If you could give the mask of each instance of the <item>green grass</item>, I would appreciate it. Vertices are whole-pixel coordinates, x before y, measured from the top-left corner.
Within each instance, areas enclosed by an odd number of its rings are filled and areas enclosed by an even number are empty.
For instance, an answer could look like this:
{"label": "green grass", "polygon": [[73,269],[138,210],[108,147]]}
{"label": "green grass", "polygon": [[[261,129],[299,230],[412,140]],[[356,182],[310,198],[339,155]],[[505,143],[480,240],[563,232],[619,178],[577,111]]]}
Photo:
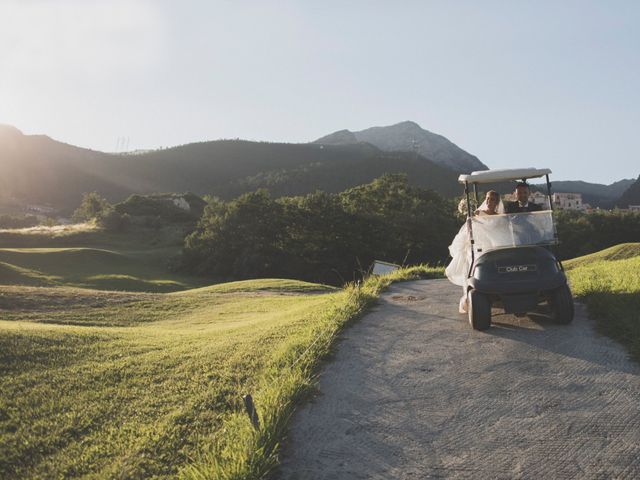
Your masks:
{"label": "green grass", "polygon": [[81,246],[98,248],[103,245],[107,248],[128,248],[132,245],[136,245],[142,248],[151,247],[158,247],[164,245],[182,245],[185,234],[184,228],[178,225],[166,225],[161,228],[153,229],[135,226],[131,226],[126,232],[108,232],[91,223],[82,223],[49,227],[43,226],[21,229],[0,229],[0,247],[77,247]]}
{"label": "green grass", "polygon": [[201,286],[208,283],[201,278],[169,272],[168,261],[181,251],[184,235],[183,227],[172,225],[157,229],[131,227],[126,233],[109,233],[90,224],[79,224],[55,227],[36,227],[28,229],[0,230],[0,285],[55,286],[69,286],[96,289],[129,291],[168,292],[188,289]]}
{"label": "green grass", "polygon": [[570,268],[575,268],[579,266],[588,265],[594,262],[602,261],[619,260],[632,258],[640,256],[640,243],[624,243],[590,254],[562,262]]}
{"label": "green grass", "polygon": [[[276,291],[282,294],[287,293],[316,292],[323,292],[336,291],[337,288],[330,286],[289,279],[257,279],[250,280],[231,282],[207,286],[197,289],[193,289],[188,293],[230,293],[246,291],[248,289],[255,292],[264,291]],[[176,292],[175,295],[180,295],[185,292]]]}
{"label": "green grass", "polygon": [[[168,294],[141,292],[112,292],[63,287],[0,286],[0,478],[71,478],[75,477],[124,478],[172,477],[197,478],[261,478],[277,464],[278,446],[296,402],[312,387],[316,368],[345,324],[362,313],[388,283],[421,275],[440,276],[443,270],[420,267],[397,272],[389,276],[370,278],[362,285],[339,290],[303,282],[273,279],[238,282]],[[254,396],[260,417],[260,430],[254,430],[243,410],[241,396],[249,392]]]}
{"label": "green grass", "polygon": [[92,248],[83,247],[39,248],[0,248],[0,284],[42,286],[72,286],[76,287],[115,290],[166,292],[186,289],[203,283],[203,279],[168,273],[167,258],[178,253],[180,249],[163,246],[144,250]]}
{"label": "green grass", "polygon": [[640,362],[640,243],[628,243],[615,246],[599,252],[564,262],[574,295],[586,302],[590,315],[596,319],[599,331],[619,341],[627,347],[634,358]]}
{"label": "green grass", "polygon": [[400,270],[391,274],[379,277],[373,276],[360,285],[352,285],[343,290],[343,297],[332,303],[329,310],[315,313],[318,323],[308,331],[304,341],[290,337],[283,346],[276,362],[267,365],[253,394],[261,420],[260,429],[254,429],[245,413],[241,411],[234,412],[225,423],[225,434],[210,444],[205,452],[198,455],[195,462],[181,469],[179,477],[193,480],[214,479],[263,479],[277,464],[279,443],[285,434],[287,425],[296,404],[313,386],[314,374],[320,361],[325,357],[342,328],[365,311],[377,298],[380,292],[393,282],[421,278],[439,278],[444,276],[444,269],[439,267],[417,266]]}
{"label": "green grass", "polygon": [[13,309],[3,309],[0,330],[1,397],[0,402],[1,459],[0,478],[89,476],[133,478],[175,475],[179,466],[189,462],[189,457],[207,446],[216,436],[227,414],[238,409],[240,393],[253,389],[264,365],[273,361],[285,341],[304,339],[314,312],[326,310],[346,293],[279,295],[276,289],[266,296],[250,286],[231,295],[206,292],[184,292],[179,295],[109,293],[65,288],[40,289],[12,287],[2,296],[11,296]]}

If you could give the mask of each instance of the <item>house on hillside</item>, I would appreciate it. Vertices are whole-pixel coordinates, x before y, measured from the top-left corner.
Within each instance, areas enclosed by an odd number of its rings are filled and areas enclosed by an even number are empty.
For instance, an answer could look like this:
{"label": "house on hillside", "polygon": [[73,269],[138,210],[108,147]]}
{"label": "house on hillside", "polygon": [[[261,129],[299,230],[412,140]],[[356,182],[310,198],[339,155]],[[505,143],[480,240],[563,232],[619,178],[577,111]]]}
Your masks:
{"label": "house on hillside", "polygon": [[640,205],[629,205],[628,208],[629,211],[635,211],[640,212]]}
{"label": "house on hillside", "polygon": [[544,209],[548,209],[549,207],[548,196],[538,191],[532,193],[529,197],[529,202],[537,204],[542,205]]}
{"label": "house on hillside", "polygon": [[552,195],[554,208],[560,209],[573,210],[578,210],[582,211],[589,207],[587,206],[589,205],[583,204],[582,197],[581,193],[563,193],[559,192]]}

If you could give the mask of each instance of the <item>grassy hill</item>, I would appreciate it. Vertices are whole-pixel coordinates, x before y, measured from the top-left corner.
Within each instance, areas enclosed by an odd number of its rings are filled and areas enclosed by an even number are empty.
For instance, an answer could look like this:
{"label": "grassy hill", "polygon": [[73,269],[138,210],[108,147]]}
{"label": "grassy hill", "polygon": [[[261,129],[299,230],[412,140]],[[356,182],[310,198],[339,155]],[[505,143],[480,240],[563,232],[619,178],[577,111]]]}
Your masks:
{"label": "grassy hill", "polygon": [[[263,279],[202,286],[197,279],[176,277],[164,268],[164,260],[181,246],[179,233],[170,229],[134,230],[126,234],[109,234],[89,225],[0,231],[0,478],[211,478],[262,478],[277,463],[277,449],[295,404],[311,386],[318,362],[327,353],[339,330],[374,301],[380,290],[394,279],[409,278],[417,274],[441,275],[441,270],[402,270],[391,277],[370,279],[362,285],[342,289],[285,279]],[[255,430],[244,411],[242,396],[251,393],[259,414],[260,428]]]}
{"label": "grassy hill", "polygon": [[147,291],[172,291],[187,288],[197,280],[192,278],[176,276],[168,279],[166,258],[178,252],[164,248],[143,251],[127,250],[113,250],[89,248],[0,248],[0,283],[45,286],[67,285],[83,288],[92,288],[112,290]]}
{"label": "grassy hill", "polygon": [[569,260],[564,262],[566,268],[573,269],[579,267],[592,265],[601,262],[629,259],[640,256],[640,243],[623,243],[594,253]]}
{"label": "grassy hill", "polygon": [[65,227],[43,227],[0,231],[0,285],[55,286],[67,286],[96,289],[159,292],[182,290],[203,285],[204,280],[197,277],[170,273],[168,267],[169,260],[179,253],[182,246],[183,231],[170,225],[162,229],[133,228],[126,234],[109,234],[87,223]]}
{"label": "grassy hill", "polygon": [[0,125],[0,204],[49,204],[69,214],[79,205],[83,192],[96,191],[113,203],[122,201],[131,194],[139,194],[189,191],[199,195],[210,194],[230,198],[259,187],[270,188],[275,195],[305,194],[319,189],[335,193],[349,187],[369,182],[384,173],[407,172],[415,185],[432,188],[444,194],[458,193],[457,173],[420,156],[405,152],[384,152],[369,144],[343,145],[290,144],[224,140],[196,143],[133,155],[116,155],[81,148],[59,142],[42,135],[24,135],[15,128]]}
{"label": "grassy hill", "polygon": [[633,357],[640,361],[640,281],[640,243],[629,243],[619,245],[588,255],[564,262],[574,295],[582,299],[587,303],[590,313],[598,322],[598,327],[602,333],[606,334],[626,345]]}
{"label": "grassy hill", "polygon": [[318,314],[344,302],[348,293],[312,286],[323,295],[309,293],[309,285],[286,281],[271,280],[233,285],[225,294],[226,288],[201,289],[171,294],[102,292],[64,287],[54,288],[0,287],[0,478],[96,476],[100,477],[139,478],[175,475],[199,453],[206,452],[215,441],[229,416],[240,409],[241,394],[262,390],[261,379],[269,367],[294,355],[326,321]]}
{"label": "grassy hill", "polygon": [[[393,278],[373,278],[360,287],[340,289],[289,280],[269,279],[230,283],[166,294],[102,291],[64,287],[0,286],[0,478],[67,478],[84,477],[115,478],[183,477],[188,478],[261,478],[277,463],[277,448],[296,400],[309,389],[318,360],[327,353],[340,328],[364,309]],[[258,410],[260,429],[254,429],[243,410],[242,395],[252,393]],[[395,278],[409,278],[413,272],[401,271]]]}

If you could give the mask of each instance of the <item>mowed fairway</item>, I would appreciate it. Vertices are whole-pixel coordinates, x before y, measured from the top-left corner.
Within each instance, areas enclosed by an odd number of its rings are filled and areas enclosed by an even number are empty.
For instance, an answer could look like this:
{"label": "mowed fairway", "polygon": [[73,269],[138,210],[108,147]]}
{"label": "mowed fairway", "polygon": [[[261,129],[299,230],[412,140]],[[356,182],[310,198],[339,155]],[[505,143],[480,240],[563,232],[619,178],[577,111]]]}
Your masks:
{"label": "mowed fairway", "polygon": [[177,253],[177,249],[164,247],[138,251],[107,248],[93,248],[75,247],[73,248],[0,248],[0,283],[40,286],[55,286],[62,285],[89,288],[121,290],[166,292],[186,289],[198,283],[198,279],[181,275],[169,275],[166,266],[166,259],[173,253]]}
{"label": "mowed fairway", "polygon": [[266,370],[300,354],[328,320],[322,313],[345,301],[348,291],[335,291],[323,286],[287,280],[261,280],[226,284],[167,294],[102,291],[62,287],[49,288],[20,286],[0,286],[0,478],[97,476],[103,478],[133,478],[173,476],[200,458],[224,435],[220,430],[227,418],[240,410],[243,394],[259,390]]}
{"label": "mowed fairway", "polygon": [[36,227],[28,229],[0,230],[0,285],[59,286],[113,290],[156,292],[168,292],[187,289],[204,285],[203,279],[168,271],[168,262],[181,251],[183,236],[179,227],[156,230],[141,228],[132,228],[124,233],[109,233],[89,224],[78,224],[58,227]]}

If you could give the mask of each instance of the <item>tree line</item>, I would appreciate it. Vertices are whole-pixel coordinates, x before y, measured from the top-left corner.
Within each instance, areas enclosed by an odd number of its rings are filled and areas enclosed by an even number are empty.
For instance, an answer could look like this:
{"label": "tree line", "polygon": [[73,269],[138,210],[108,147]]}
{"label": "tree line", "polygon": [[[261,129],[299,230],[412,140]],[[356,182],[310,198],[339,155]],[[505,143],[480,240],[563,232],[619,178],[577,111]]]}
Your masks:
{"label": "tree line", "polygon": [[366,272],[374,259],[398,263],[444,263],[447,258],[447,246],[459,228],[453,202],[432,191],[411,186],[404,174],[387,174],[370,183],[335,194],[320,191],[302,196],[272,198],[266,190],[258,190],[226,202],[216,198],[209,198],[203,215],[195,230],[185,240],[183,266],[192,272],[227,279],[239,279],[255,277],[288,277],[333,284],[339,284],[357,279]]}
{"label": "tree line", "polygon": [[640,212],[627,211],[623,210],[597,211],[590,213],[585,213],[577,211],[564,210],[556,212],[556,225],[560,243],[557,248],[559,257],[563,260],[577,257],[596,252],[618,244],[632,242],[640,242]]}
{"label": "tree line", "polygon": [[[262,277],[285,277],[338,285],[362,277],[375,259],[401,264],[431,263],[444,265],[449,261],[448,246],[464,221],[457,209],[457,199],[445,199],[436,192],[410,185],[405,174],[386,174],[370,183],[334,194],[321,191],[301,196],[273,197],[263,188],[228,201],[215,197],[208,197],[201,217],[194,217],[180,258],[171,260],[172,267],[212,278],[219,281]],[[555,217],[561,244],[555,249],[560,259],[568,259],[594,252],[620,243],[640,242],[640,213],[615,210],[587,213],[572,211],[557,211]],[[123,230],[138,216],[151,214],[160,224],[175,222],[177,217],[164,198],[132,197],[114,207],[94,192],[86,195],[75,215],[76,219],[93,220],[107,230]]]}

